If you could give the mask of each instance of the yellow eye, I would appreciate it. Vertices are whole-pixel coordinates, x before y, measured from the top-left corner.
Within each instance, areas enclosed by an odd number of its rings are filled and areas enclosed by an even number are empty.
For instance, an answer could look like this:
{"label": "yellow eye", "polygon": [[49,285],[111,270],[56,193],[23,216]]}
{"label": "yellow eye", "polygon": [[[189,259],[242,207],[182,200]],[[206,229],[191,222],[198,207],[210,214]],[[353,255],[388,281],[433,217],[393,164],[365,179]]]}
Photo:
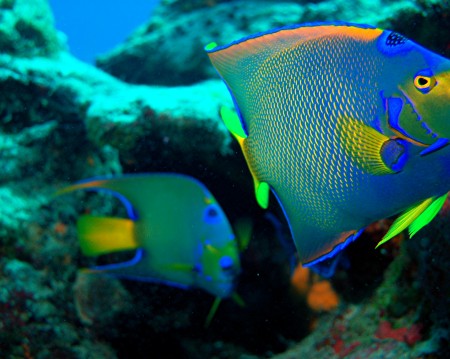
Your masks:
{"label": "yellow eye", "polygon": [[423,93],[426,93],[430,91],[436,84],[436,79],[432,76],[417,75],[414,79],[414,84],[417,89]]}

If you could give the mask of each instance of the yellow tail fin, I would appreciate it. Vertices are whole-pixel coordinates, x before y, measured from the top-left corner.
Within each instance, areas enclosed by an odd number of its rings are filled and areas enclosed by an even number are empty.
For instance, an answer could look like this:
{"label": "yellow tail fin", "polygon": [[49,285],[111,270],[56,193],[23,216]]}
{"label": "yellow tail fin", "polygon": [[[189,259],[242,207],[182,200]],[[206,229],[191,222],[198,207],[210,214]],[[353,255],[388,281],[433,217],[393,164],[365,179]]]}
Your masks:
{"label": "yellow tail fin", "polygon": [[138,244],[135,239],[134,232],[134,223],[131,219],[92,216],[84,215],[79,218],[77,225],[78,235],[81,249],[84,254],[88,256],[96,256],[113,252],[126,250],[130,250],[138,248]]}

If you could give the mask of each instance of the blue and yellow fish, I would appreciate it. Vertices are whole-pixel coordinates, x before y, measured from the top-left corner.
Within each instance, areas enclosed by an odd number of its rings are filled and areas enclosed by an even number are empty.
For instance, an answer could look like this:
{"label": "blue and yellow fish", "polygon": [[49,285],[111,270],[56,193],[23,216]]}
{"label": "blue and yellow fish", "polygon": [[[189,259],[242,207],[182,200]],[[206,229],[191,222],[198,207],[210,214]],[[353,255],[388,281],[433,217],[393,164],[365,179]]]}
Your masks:
{"label": "blue and yellow fish", "polygon": [[369,223],[404,212],[393,224],[380,245],[408,227],[412,236],[438,213],[450,188],[450,61],[418,45],[398,33],[362,25],[342,23],[323,23],[286,27],[251,36],[224,46],[212,43],[205,46],[212,63],[226,84],[233,98],[237,115],[229,109],[222,109],[222,115],[228,128],[239,141],[254,179],[257,201],[265,209],[268,205],[270,188],[283,208],[302,263],[309,266],[330,258],[356,238]]}
{"label": "blue and yellow fish", "polygon": [[239,248],[231,227],[222,209],[213,196],[203,184],[191,177],[174,174],[143,174],[121,176],[110,178],[95,178],[81,182],[61,190],[56,194],[62,194],[81,189],[107,192],[115,196],[124,204],[129,218],[104,217],[84,215],[79,218],[77,225],[80,247],[86,256],[95,256],[127,250],[137,250],[134,258],[127,262],[91,268],[96,272],[104,272],[124,278],[161,283],[183,288],[194,287],[201,288],[219,298],[224,298],[233,294],[237,277],[240,272]]}

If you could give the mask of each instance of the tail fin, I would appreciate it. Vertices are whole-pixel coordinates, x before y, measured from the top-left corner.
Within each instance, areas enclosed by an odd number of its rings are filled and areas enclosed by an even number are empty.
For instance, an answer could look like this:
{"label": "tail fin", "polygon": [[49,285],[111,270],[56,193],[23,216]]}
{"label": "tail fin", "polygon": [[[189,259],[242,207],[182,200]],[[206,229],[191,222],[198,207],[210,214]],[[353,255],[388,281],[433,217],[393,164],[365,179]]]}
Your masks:
{"label": "tail fin", "polygon": [[77,223],[78,236],[82,252],[87,256],[96,256],[113,252],[127,250],[132,250],[138,248],[138,244],[135,239],[134,232],[134,223],[131,219],[91,216],[85,215],[80,217]]}

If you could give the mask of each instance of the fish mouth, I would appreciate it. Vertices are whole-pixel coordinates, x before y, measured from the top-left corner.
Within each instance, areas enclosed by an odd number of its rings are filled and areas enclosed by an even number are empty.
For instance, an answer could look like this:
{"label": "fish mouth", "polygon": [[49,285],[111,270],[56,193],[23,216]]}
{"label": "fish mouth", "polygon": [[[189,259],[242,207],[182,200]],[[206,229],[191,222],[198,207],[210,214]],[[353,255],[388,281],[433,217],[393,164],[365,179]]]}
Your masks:
{"label": "fish mouth", "polygon": [[429,146],[424,150],[420,152],[420,155],[423,156],[431,153],[441,149],[442,148],[446,146],[450,143],[450,140],[446,138],[439,138],[435,143]]}

